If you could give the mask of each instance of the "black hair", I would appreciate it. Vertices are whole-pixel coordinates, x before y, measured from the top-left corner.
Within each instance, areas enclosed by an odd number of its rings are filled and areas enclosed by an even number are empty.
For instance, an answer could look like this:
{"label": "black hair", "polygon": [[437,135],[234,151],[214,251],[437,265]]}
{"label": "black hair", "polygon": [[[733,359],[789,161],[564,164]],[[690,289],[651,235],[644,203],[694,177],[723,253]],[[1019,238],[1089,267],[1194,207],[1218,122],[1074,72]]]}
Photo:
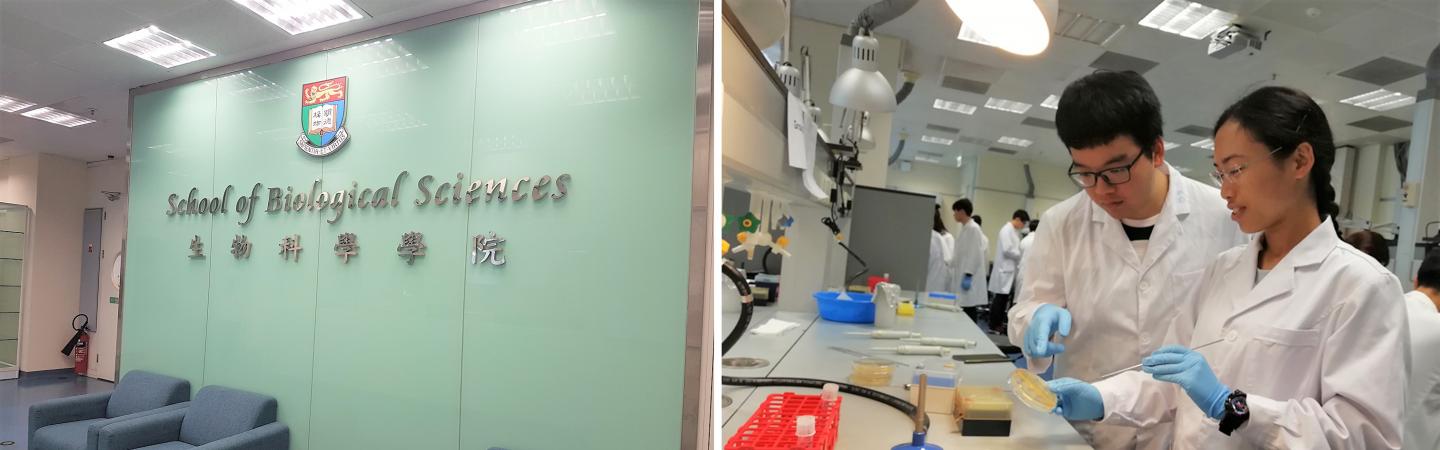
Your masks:
{"label": "black hair", "polygon": [[1390,256],[1388,244],[1384,237],[1377,233],[1371,230],[1360,230],[1349,233],[1343,237],[1345,241],[1359,250],[1365,253],[1373,258],[1383,266],[1389,264]]}
{"label": "black hair", "polygon": [[1419,267],[1417,275],[1416,287],[1423,287],[1431,289],[1440,290],[1440,249],[1428,251]]}
{"label": "black hair", "polygon": [[963,198],[954,202],[952,206],[952,211],[964,211],[968,215],[973,215],[973,203],[967,198]]}
{"label": "black hair", "polygon": [[1023,209],[1017,209],[1012,215],[1012,219],[1019,219],[1023,222],[1029,222],[1030,218],[1029,214]]}
{"label": "black hair", "polygon": [[972,219],[977,225],[983,225],[982,217],[978,215],[974,215],[973,214]]}
{"label": "black hair", "polygon": [[1267,86],[1250,93],[1224,111],[1215,123],[1214,134],[1227,122],[1233,121],[1268,149],[1276,150],[1270,155],[1277,161],[1292,156],[1301,143],[1309,143],[1313,150],[1314,163],[1309,173],[1312,194],[1321,220],[1331,218],[1339,235],[1339,208],[1330,175],[1336,152],[1332,132],[1324,112],[1314,100],[1303,92],[1292,88],[1277,86]]}
{"label": "black hair", "polygon": [[1038,231],[1038,228],[1040,224],[1040,222],[1037,218],[1036,220],[1030,220],[1028,224],[1030,231],[1033,232]]}
{"label": "black hair", "polygon": [[935,206],[934,221],[932,229],[937,232],[944,234],[949,233],[941,217],[940,212],[940,207],[937,203]]}
{"label": "black hair", "polygon": [[1160,101],[1151,87],[1141,75],[1132,71],[1098,71],[1070,83],[1063,92],[1059,100],[1055,117],[1055,124],[1059,137],[1066,147],[1073,151],[1106,144],[1123,135],[1133,139],[1147,158],[1153,155],[1155,142],[1163,136],[1163,124]]}

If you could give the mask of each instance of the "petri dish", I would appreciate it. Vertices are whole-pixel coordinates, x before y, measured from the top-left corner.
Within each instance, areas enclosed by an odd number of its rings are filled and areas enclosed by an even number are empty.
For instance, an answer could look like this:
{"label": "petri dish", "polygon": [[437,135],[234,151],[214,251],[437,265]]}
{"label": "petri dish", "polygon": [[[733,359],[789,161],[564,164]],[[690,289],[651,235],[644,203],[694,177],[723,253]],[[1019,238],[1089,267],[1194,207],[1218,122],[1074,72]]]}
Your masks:
{"label": "petri dish", "polygon": [[1024,369],[1015,369],[1009,378],[1008,383],[1015,397],[1030,408],[1047,413],[1053,411],[1057,406],[1058,398],[1048,387],[1045,381],[1035,374]]}
{"label": "petri dish", "polygon": [[863,358],[853,363],[850,379],[853,383],[864,386],[880,387],[887,386],[891,383],[894,370],[894,363],[887,360],[872,358]]}

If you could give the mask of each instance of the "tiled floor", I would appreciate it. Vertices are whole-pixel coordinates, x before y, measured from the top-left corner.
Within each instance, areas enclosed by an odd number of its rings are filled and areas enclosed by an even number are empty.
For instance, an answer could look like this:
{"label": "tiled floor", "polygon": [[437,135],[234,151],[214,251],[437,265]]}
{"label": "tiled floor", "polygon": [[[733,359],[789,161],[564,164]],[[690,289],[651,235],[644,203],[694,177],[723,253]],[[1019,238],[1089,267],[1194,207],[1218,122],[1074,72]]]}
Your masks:
{"label": "tiled floor", "polygon": [[51,371],[27,374],[18,379],[0,381],[0,450],[18,450],[27,448],[28,415],[30,405],[46,400],[89,393],[109,391],[113,389],[113,383],[95,379],[75,376],[72,372]]}

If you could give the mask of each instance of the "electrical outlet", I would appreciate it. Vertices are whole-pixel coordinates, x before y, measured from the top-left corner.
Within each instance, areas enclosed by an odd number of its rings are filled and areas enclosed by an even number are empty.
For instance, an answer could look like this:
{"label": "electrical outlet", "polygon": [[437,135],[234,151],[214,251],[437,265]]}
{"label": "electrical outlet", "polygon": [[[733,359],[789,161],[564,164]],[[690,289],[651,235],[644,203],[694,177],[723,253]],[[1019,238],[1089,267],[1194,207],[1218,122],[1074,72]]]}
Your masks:
{"label": "electrical outlet", "polygon": [[1420,186],[1418,182],[1414,181],[1408,181],[1403,184],[1401,193],[1402,197],[1402,203],[1405,207],[1412,208],[1417,208],[1419,201],[1419,190]]}

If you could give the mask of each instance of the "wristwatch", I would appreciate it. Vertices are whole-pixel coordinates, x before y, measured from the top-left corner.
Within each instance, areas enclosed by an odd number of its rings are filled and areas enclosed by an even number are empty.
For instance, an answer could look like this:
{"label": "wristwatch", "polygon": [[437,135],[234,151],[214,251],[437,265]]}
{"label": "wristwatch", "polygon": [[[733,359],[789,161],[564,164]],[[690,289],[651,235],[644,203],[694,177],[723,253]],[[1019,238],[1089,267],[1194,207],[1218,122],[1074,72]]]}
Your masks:
{"label": "wristwatch", "polygon": [[1246,394],[1242,391],[1235,389],[1225,401],[1225,412],[1219,423],[1219,430],[1227,436],[1244,424],[1249,418],[1249,410],[1246,398]]}

